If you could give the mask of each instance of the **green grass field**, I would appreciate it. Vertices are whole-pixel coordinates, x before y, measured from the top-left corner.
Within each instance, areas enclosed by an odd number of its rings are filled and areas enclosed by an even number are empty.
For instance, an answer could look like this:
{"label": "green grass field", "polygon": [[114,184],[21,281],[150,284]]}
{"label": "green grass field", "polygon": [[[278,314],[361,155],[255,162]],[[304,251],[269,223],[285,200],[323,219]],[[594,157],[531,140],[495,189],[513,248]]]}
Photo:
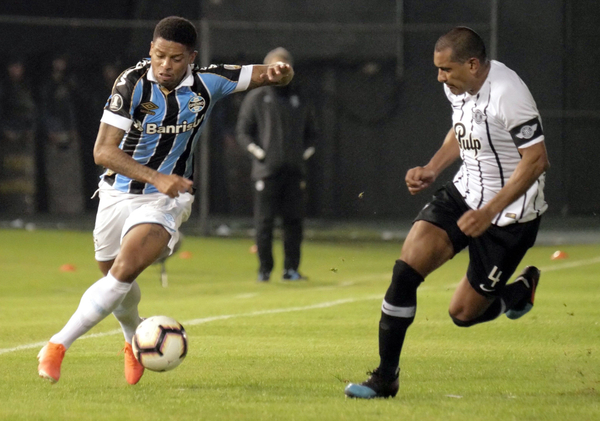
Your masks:
{"label": "green grass field", "polygon": [[[0,420],[391,420],[600,420],[600,246],[562,246],[569,256],[565,261],[549,259],[557,247],[535,247],[523,262],[542,268],[542,278],[533,312],[516,322],[503,318],[464,330],[453,326],[446,312],[455,285],[466,269],[467,256],[463,252],[427,279],[420,289],[417,317],[408,334],[401,362],[401,389],[396,399],[363,401],[346,399],[342,391],[347,381],[362,381],[378,363],[377,332],[381,301],[401,245],[381,242],[304,242],[302,270],[311,278],[307,283],[282,283],[276,275],[268,285],[255,283],[256,257],[249,252],[250,239],[186,238],[181,251],[189,251],[193,257],[184,260],[178,253],[168,261],[170,287],[161,288],[158,267],[151,267],[138,279],[143,295],[140,310],[142,315],[166,314],[182,321],[189,335],[189,355],[179,368],[167,373],[146,372],[139,385],[129,386],[123,378],[122,336],[112,315],[73,345],[64,358],[61,381],[54,386],[38,378],[36,356],[43,343],[66,323],[87,287],[100,277],[94,260],[91,232],[0,230]],[[74,264],[76,272],[60,272],[62,264]],[[276,242],[276,258],[281,265],[281,244]]]}

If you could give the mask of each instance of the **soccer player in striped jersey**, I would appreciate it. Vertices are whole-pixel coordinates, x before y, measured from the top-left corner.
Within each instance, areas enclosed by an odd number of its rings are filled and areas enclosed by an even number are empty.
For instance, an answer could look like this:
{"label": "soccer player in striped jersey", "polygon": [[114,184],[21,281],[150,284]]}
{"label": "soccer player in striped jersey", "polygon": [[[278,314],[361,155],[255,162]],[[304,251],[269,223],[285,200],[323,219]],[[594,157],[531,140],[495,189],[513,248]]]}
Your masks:
{"label": "soccer player in striped jersey", "polygon": [[195,66],[197,35],[194,25],[184,18],[172,16],[161,20],[155,28],[149,58],[126,70],[117,78],[103,114],[94,150],[95,162],[107,168],[99,184],[100,201],[94,231],[95,257],[104,276],[90,287],[83,295],[78,308],[61,331],[54,335],[38,355],[40,376],[53,382],[59,381],[61,364],[66,351],[75,340],[112,313],[121,324],[125,338],[125,376],[128,383],[135,384],[140,380],[144,369],[133,356],[131,342],[136,328],[141,320],[138,313],[140,289],[135,280],[142,271],[158,259],[171,253],[179,237],[179,227],[189,217],[193,200],[193,153],[205,121],[218,100],[230,94],[266,85],[285,86],[294,76],[291,65],[281,63],[243,66],[221,65],[200,69]]}
{"label": "soccer player in striped jersey", "polygon": [[467,327],[492,320],[505,313],[510,319],[518,319],[532,308],[540,273],[536,267],[529,266],[511,283],[506,285],[527,251],[535,243],[541,216],[547,208],[543,191],[546,171],[549,167],[541,121],[537,107],[527,87],[517,74],[500,62],[487,59],[483,40],[469,28],[457,27],[438,39],[434,52],[434,63],[438,70],[438,77],[451,104],[453,124],[442,145],[426,166],[409,169],[405,179],[410,194],[417,194],[431,185],[443,170],[460,158],[462,165],[453,180],[437,191],[433,198],[419,213],[402,247],[400,258],[394,266],[391,284],[384,297],[379,328],[379,344],[380,364],[363,384],[348,384],[345,390],[346,395],[357,398],[394,397],[398,391],[399,360],[406,332],[415,318],[418,287],[424,278],[467,246],[469,251],[469,265],[450,302],[449,314],[456,326]]}

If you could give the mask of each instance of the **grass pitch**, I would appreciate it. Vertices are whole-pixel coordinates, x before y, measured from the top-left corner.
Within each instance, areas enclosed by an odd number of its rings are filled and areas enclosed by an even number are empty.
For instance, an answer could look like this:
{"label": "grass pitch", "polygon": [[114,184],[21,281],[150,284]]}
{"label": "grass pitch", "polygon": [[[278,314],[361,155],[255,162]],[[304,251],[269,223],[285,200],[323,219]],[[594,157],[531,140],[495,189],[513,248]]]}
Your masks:
{"label": "grass pitch", "polygon": [[[455,285],[466,269],[467,255],[463,252],[428,278],[420,288],[417,318],[408,333],[401,362],[401,389],[395,399],[362,401],[344,398],[343,390],[347,381],[361,381],[378,362],[377,327],[381,303],[400,244],[304,242],[302,271],[311,278],[308,282],[282,283],[278,265],[270,284],[255,283],[256,257],[250,253],[251,239],[186,238],[182,250],[168,261],[169,288],[161,287],[158,267],[150,267],[138,280],[142,289],[141,315],[169,314],[185,325],[190,341],[189,355],[179,368],[167,373],[146,372],[139,385],[129,386],[123,378],[122,336],[112,315],[73,345],[64,358],[61,381],[54,386],[38,378],[36,356],[43,343],[66,323],[86,288],[100,276],[94,260],[91,232],[0,230],[0,419],[15,420],[373,420],[600,420],[600,288],[600,246],[564,246],[568,260],[549,260],[556,247],[536,247],[529,252],[523,265],[532,263],[543,270],[534,310],[517,322],[503,318],[464,330],[453,326],[446,312]],[[277,262],[281,264],[281,243],[275,242]],[[63,264],[74,265],[75,271],[60,271]],[[190,252],[191,258],[182,258],[181,251]]]}

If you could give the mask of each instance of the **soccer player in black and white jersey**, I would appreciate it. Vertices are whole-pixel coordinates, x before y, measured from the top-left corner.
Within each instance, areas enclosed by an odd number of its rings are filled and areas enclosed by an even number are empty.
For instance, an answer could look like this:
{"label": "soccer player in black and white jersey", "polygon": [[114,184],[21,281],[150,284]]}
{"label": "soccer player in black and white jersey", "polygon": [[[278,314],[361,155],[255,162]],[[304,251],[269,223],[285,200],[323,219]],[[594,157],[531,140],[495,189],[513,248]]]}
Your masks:
{"label": "soccer player in black and white jersey", "polygon": [[467,327],[492,320],[505,313],[511,319],[520,318],[532,308],[540,273],[534,266],[527,267],[511,284],[507,283],[529,248],[534,245],[541,217],[547,207],[543,192],[546,171],[549,167],[540,117],[535,102],[526,86],[516,73],[500,62],[487,59],[484,43],[477,33],[467,27],[457,27],[439,38],[434,48],[434,64],[438,69],[438,81],[444,84],[444,89],[452,107],[453,125],[440,148],[426,166],[409,169],[405,178],[409,192],[414,195],[429,187],[444,169],[460,158],[462,165],[453,180],[437,191],[432,199],[419,213],[402,247],[400,258],[394,266],[392,280],[383,300],[379,331],[380,364],[362,384],[348,384],[345,390],[346,395],[357,398],[394,397],[398,391],[399,360],[406,332],[416,316],[417,289],[425,277],[468,246],[470,259],[468,267],[450,302],[449,314],[456,326]]}
{"label": "soccer player in black and white jersey", "polygon": [[243,66],[219,65],[201,69],[195,66],[197,35],[194,25],[186,19],[173,16],[161,20],[156,26],[150,48],[150,57],[123,72],[115,82],[112,93],[105,107],[94,149],[95,162],[107,168],[99,184],[100,201],[94,230],[95,256],[103,276],[83,294],[78,308],[60,332],[56,333],[38,354],[40,377],[57,383],[64,354],[74,341],[112,313],[121,325],[125,339],[125,376],[128,383],[136,385],[145,371],[133,355],[131,343],[134,332],[141,320],[138,313],[140,290],[135,278],[147,267],[161,257],[172,253],[179,237],[179,226],[189,218],[193,199],[193,152],[204,124],[215,102],[229,94],[268,85],[286,86],[294,76],[292,66],[282,63]]}

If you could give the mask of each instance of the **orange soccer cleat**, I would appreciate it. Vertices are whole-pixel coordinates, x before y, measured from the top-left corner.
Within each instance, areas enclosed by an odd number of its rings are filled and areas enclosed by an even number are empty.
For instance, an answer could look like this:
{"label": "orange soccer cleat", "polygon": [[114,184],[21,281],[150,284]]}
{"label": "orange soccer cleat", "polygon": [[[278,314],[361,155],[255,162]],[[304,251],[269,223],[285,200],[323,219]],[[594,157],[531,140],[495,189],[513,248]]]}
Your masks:
{"label": "orange soccer cleat", "polygon": [[40,377],[48,380],[52,383],[58,382],[60,375],[60,371],[63,358],[66,351],[65,345],[48,342],[39,352],[37,358],[39,362],[38,369],[38,373]]}
{"label": "orange soccer cleat", "polygon": [[142,376],[144,372],[144,368],[140,362],[136,359],[133,352],[132,345],[126,342],[123,350],[124,354],[124,370],[126,379],[129,384],[134,385],[138,383]]}

